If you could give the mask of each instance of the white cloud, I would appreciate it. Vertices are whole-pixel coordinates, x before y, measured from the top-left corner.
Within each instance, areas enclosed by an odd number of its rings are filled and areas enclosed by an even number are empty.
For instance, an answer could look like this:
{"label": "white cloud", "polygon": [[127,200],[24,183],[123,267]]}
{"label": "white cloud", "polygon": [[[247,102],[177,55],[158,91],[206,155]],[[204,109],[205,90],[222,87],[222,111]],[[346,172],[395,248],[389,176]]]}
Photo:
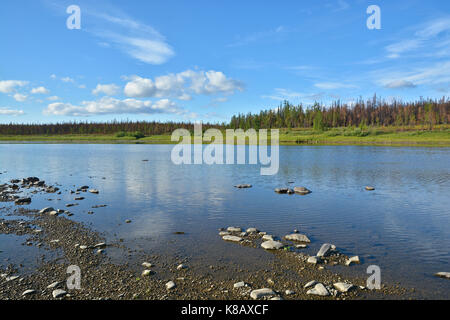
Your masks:
{"label": "white cloud", "polygon": [[356,86],[355,85],[347,84],[339,82],[323,82],[319,83],[315,83],[314,86],[321,89],[326,90],[341,89],[345,89],[356,88]]}
{"label": "white cloud", "polygon": [[52,101],[60,100],[61,99],[57,96],[51,96],[47,98],[47,100]]}
{"label": "white cloud", "polygon": [[24,113],[24,111],[15,109],[5,108],[0,108],[0,115],[11,116],[23,115]]}
{"label": "white cloud", "polygon": [[44,114],[51,115],[80,116],[100,115],[111,114],[158,114],[162,113],[171,114],[181,114],[185,111],[175,105],[175,103],[167,99],[163,99],[155,102],[132,99],[127,99],[121,100],[109,97],[103,97],[96,101],[84,101],[78,106],[67,103],[56,102],[48,105],[48,106],[43,112]]}
{"label": "white cloud", "polygon": [[68,83],[71,82],[69,83],[74,83],[75,81],[75,80],[69,77],[65,77],[61,78],[61,81]]}
{"label": "white cloud", "polygon": [[115,95],[119,92],[120,88],[117,85],[113,84],[98,84],[94,90],[92,90],[92,94],[93,94],[97,95],[102,93],[106,95],[111,96]]}
{"label": "white cloud", "polygon": [[243,91],[243,83],[229,78],[223,73],[219,71],[196,71],[188,70],[180,73],[161,76],[154,79],[154,80],[137,76],[132,77],[130,81],[125,85],[124,94],[130,97],[174,97],[181,100],[190,100],[193,93],[206,95],[222,93],[225,94],[231,94],[237,91]]}
{"label": "white cloud", "polygon": [[21,102],[27,101],[26,100],[28,96],[23,94],[17,93],[13,95],[13,97],[16,101]]}
{"label": "white cloud", "polygon": [[32,94],[48,94],[50,91],[44,87],[43,86],[39,86],[41,87],[33,88],[31,91]]}
{"label": "white cloud", "polygon": [[413,88],[417,86],[413,83],[414,82],[403,80],[396,80],[391,82],[390,82],[385,85],[386,88],[396,89],[401,88]]}
{"label": "white cloud", "polygon": [[0,83],[0,92],[5,93],[10,93],[14,91],[16,87],[20,87],[24,86],[28,84],[28,81],[10,80],[1,80]]}

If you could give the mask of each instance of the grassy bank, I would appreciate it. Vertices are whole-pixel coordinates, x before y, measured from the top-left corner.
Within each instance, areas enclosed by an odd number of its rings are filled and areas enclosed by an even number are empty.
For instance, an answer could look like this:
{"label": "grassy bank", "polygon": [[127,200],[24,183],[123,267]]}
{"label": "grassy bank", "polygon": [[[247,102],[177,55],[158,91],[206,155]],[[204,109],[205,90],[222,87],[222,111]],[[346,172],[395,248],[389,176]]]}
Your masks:
{"label": "grassy bank", "polygon": [[[359,128],[335,128],[323,131],[315,131],[311,129],[280,129],[280,145],[374,145],[397,146],[433,146],[450,147],[450,125],[436,127],[431,130],[420,127],[385,127],[361,129]],[[85,135],[0,135],[0,142],[17,143],[35,142],[52,143],[118,143],[141,144],[173,144],[178,142],[172,142],[170,134],[161,135],[141,136],[118,134],[111,135],[93,134],[87,134]]]}

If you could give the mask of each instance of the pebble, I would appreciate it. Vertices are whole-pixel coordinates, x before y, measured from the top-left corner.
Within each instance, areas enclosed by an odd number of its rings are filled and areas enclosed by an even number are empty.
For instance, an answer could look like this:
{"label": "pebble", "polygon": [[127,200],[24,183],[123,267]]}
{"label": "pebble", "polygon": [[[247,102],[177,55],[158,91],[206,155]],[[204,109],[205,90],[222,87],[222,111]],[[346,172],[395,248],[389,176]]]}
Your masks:
{"label": "pebble", "polygon": [[327,243],[326,243],[322,245],[320,249],[316,255],[316,256],[320,257],[324,257],[331,253],[336,247],[334,245]]}
{"label": "pebble", "polygon": [[57,290],[53,290],[52,295],[54,299],[63,297],[67,294],[67,292],[61,289],[55,289]]}
{"label": "pebble", "polygon": [[312,256],[311,256],[307,259],[307,263],[316,264],[320,261],[319,260],[318,257]]}
{"label": "pebble", "polygon": [[143,266],[147,268],[149,268],[153,266],[151,263],[147,262],[143,262],[142,265]]}
{"label": "pebble", "polygon": [[27,289],[29,290],[25,290],[22,294],[22,296],[24,296],[36,293],[36,291],[32,289]]}
{"label": "pebble", "polygon": [[238,288],[247,287],[248,285],[243,281],[239,282],[238,282],[233,285],[234,288]]}
{"label": "pebble", "polygon": [[177,266],[177,270],[187,269],[189,267],[185,266],[187,265],[181,264]]}
{"label": "pebble", "polygon": [[323,296],[327,296],[330,295],[330,294],[326,287],[321,283],[317,283],[314,287],[314,288],[307,291],[307,294]]}
{"label": "pebble", "polygon": [[439,272],[434,275],[438,277],[450,279],[450,272]]}
{"label": "pebble", "polygon": [[262,297],[273,296],[277,294],[271,289],[267,288],[261,288],[263,289],[259,289],[251,291],[250,296],[252,298],[256,300],[257,299],[264,298]]}
{"label": "pebble", "polygon": [[167,285],[165,285],[167,290],[170,290],[175,288],[176,286],[176,284],[172,281],[170,281],[165,284]]}
{"label": "pebble", "polygon": [[243,240],[241,237],[234,236],[230,235],[226,235],[222,237],[223,240],[228,241],[235,242],[239,242]]}
{"label": "pebble", "polygon": [[227,230],[229,232],[242,232],[242,229],[238,227],[228,227]]}
{"label": "pebble", "polygon": [[287,295],[291,295],[295,294],[295,291],[291,290],[286,290],[285,293]]}
{"label": "pebble", "polygon": [[295,233],[287,235],[286,234],[285,239],[291,241],[305,242],[310,243],[310,240],[306,235],[298,233]]}
{"label": "pebble", "polygon": [[354,256],[346,260],[345,264],[346,266],[350,266],[352,263],[356,263],[359,264],[360,262],[359,256]]}
{"label": "pebble", "polygon": [[354,287],[353,284],[346,283],[342,282],[338,282],[333,284],[333,286],[339,291],[343,293],[345,293],[347,292]]}
{"label": "pebble", "polygon": [[141,275],[144,276],[148,276],[152,274],[152,271],[147,269],[143,271]]}
{"label": "pebble", "polygon": [[57,281],[55,282],[54,282],[46,287],[48,288],[46,289],[53,289],[57,287],[62,283]]}
{"label": "pebble", "polygon": [[313,280],[304,285],[304,289],[305,288],[311,287],[317,284],[317,281]]}

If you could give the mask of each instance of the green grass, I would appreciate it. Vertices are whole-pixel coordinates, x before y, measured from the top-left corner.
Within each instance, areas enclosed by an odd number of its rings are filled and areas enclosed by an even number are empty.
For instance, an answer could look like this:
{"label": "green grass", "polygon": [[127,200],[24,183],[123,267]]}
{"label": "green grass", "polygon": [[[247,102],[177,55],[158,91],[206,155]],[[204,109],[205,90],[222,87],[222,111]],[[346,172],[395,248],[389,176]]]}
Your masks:
{"label": "green grass", "polygon": [[[450,126],[440,126],[431,131],[420,127],[408,128],[399,127],[375,128],[368,128],[364,129],[356,128],[335,128],[323,131],[315,131],[311,129],[280,129],[280,145],[373,145],[396,146],[437,146],[450,147]],[[173,144],[178,142],[172,142],[170,134],[164,135],[143,136],[138,133],[115,133],[117,134],[105,135],[101,134],[71,135],[0,135],[0,142],[20,143],[33,142],[58,143],[102,143],[155,144]]]}

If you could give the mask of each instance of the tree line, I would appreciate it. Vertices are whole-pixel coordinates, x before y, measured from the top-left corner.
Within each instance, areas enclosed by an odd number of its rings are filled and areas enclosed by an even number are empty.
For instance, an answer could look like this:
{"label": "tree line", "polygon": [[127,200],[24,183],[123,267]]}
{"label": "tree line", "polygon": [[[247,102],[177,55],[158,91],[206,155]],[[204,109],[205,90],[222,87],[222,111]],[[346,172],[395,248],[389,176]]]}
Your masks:
{"label": "tree line", "polygon": [[[328,107],[316,103],[312,106],[306,107],[301,104],[295,105],[285,101],[274,109],[264,110],[257,113],[239,114],[232,117],[230,123],[206,123],[202,125],[203,129],[216,128],[223,130],[229,128],[235,129],[286,128],[312,128],[316,130],[323,130],[336,127],[393,126],[412,126],[421,125],[432,130],[434,125],[450,123],[450,100],[446,98],[435,100],[430,99],[426,100],[422,99],[412,102],[392,101],[388,102],[374,97],[364,102],[361,98],[351,105],[335,101]],[[0,124],[0,135],[36,135],[101,134],[136,133],[137,136],[171,134],[175,129],[183,128],[193,132],[194,124],[190,122],[125,121],[124,121],[113,120],[106,122],[70,122],[43,124]]]}
{"label": "tree line", "polygon": [[413,102],[389,101],[382,100],[375,97],[366,101],[360,99],[351,105],[343,104],[339,101],[334,101],[329,108],[316,103],[310,107],[305,107],[301,104],[296,106],[286,101],[274,109],[264,110],[256,114],[239,114],[231,118],[230,127],[246,129],[251,128],[312,128],[318,130],[335,127],[390,126],[407,126],[424,125],[431,129],[436,124],[450,124],[450,100],[446,98],[435,100],[421,100]]}

